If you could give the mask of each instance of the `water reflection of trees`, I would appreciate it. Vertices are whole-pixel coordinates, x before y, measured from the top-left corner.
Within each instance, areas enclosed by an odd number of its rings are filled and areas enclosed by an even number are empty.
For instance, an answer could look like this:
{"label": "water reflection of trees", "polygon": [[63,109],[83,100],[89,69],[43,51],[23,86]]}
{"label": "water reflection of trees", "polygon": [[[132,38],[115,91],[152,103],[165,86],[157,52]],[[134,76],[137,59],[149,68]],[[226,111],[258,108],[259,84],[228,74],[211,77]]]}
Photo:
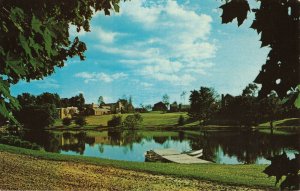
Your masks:
{"label": "water reflection of trees", "polygon": [[44,131],[42,132],[28,132],[23,135],[25,139],[43,146],[45,150],[50,152],[71,151],[81,154],[83,154],[86,148],[86,144],[91,146],[98,145],[98,149],[100,153],[104,153],[105,145],[120,146],[124,147],[123,153],[132,150],[134,144],[143,144],[143,141],[152,141],[167,147],[170,140],[182,142],[183,141],[189,141],[192,149],[195,150],[203,149],[203,158],[209,160],[218,161],[223,154],[229,157],[236,157],[239,162],[244,163],[255,163],[258,158],[267,158],[281,153],[283,148],[287,148],[300,151],[299,136],[297,135],[273,135],[256,132],[200,132],[199,135],[194,135],[182,132],[178,132],[178,136],[144,136],[142,132],[136,131],[112,132],[91,134],[83,132],[56,132],[56,133]]}
{"label": "water reflection of trees", "polygon": [[66,132],[58,134],[48,133],[45,137],[44,142],[40,144],[45,148],[46,151],[54,152],[67,151],[72,151],[78,153],[82,155],[85,149],[85,143],[93,147],[96,143],[99,147],[98,149],[100,153],[104,153],[104,145],[110,145],[123,146],[131,150],[133,149],[133,143],[141,143],[142,139],[143,139],[141,135],[136,131],[125,131],[123,132],[107,132],[107,136],[102,134],[98,136],[97,135],[89,135],[85,132]]}
{"label": "water reflection of trees", "polygon": [[73,132],[55,133],[47,131],[44,131],[34,132],[31,131],[24,134],[24,138],[29,141],[34,142],[44,147],[46,151],[51,152],[60,152],[61,150],[66,151],[73,151],[77,153],[83,154],[85,149],[85,144],[94,145],[95,141],[95,137],[86,136],[88,135],[84,132]]}
{"label": "water reflection of trees", "polygon": [[60,149],[64,151],[73,151],[77,153],[83,154],[85,150],[85,144],[94,145],[95,139],[92,137],[88,137],[86,133],[84,132],[75,133],[65,132],[62,136],[61,148]]}
{"label": "water reflection of trees", "polygon": [[[131,151],[133,148],[133,144],[136,143],[141,143],[143,138],[141,134],[137,131],[131,130],[127,130],[129,131],[117,132],[109,132],[108,130],[108,135],[110,142],[109,144],[112,145],[125,146],[125,147],[130,149]],[[123,151],[126,152],[126,151],[127,150]]]}
{"label": "water reflection of trees", "polygon": [[257,158],[267,158],[273,156],[282,152],[282,148],[288,148],[296,150],[299,150],[298,141],[298,135],[272,135],[255,132],[222,132],[224,133],[216,132],[208,132],[202,136],[190,136],[192,148],[196,150],[203,148],[204,150],[203,157],[206,159],[215,161],[219,159],[217,155],[220,147],[224,153],[230,157],[236,156],[239,162],[247,164],[251,164],[256,162]]}
{"label": "water reflection of trees", "polygon": [[170,138],[167,136],[153,136],[153,139],[156,143],[163,144]]}
{"label": "water reflection of trees", "polygon": [[37,144],[45,148],[46,151],[50,152],[54,152],[58,153],[60,150],[60,135],[55,133],[51,133],[47,131],[24,131],[22,136],[23,136],[24,139]]}

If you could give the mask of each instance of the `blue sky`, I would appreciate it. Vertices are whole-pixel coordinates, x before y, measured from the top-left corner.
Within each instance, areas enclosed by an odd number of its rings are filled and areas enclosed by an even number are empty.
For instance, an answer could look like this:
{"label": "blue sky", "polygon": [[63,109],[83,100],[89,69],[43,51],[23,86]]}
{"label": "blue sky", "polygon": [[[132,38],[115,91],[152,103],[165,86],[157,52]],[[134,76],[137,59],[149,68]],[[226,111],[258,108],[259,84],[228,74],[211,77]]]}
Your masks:
{"label": "blue sky", "polygon": [[[97,12],[91,22],[91,32],[82,32],[77,33],[74,27],[70,28],[71,39],[77,36],[87,44],[86,61],[81,61],[77,58],[69,59],[64,68],[58,68],[54,74],[42,80],[27,83],[21,82],[11,88],[14,96],[24,92],[28,92],[36,95],[45,92],[56,92],[62,97],[70,97],[79,93],[83,93],[87,103],[96,102],[99,96],[103,96],[105,102],[114,102],[125,95],[133,97],[134,105],[145,104],[152,104],[161,100],[163,94],[169,94],[171,102],[175,101],[182,102],[180,95],[183,91],[189,92],[194,89],[198,89],[202,86],[213,87],[219,94],[228,93],[235,95],[240,94],[243,88],[254,80],[267,56],[268,48],[260,48],[259,37],[255,31],[249,28],[253,15],[249,15],[249,19],[238,29],[235,21],[228,25],[221,24],[221,18],[220,1],[204,0],[182,0],[178,1],[168,0],[131,0],[121,4],[121,13],[114,13],[110,16],[104,16],[103,12]],[[187,94],[186,103],[188,98]]]}

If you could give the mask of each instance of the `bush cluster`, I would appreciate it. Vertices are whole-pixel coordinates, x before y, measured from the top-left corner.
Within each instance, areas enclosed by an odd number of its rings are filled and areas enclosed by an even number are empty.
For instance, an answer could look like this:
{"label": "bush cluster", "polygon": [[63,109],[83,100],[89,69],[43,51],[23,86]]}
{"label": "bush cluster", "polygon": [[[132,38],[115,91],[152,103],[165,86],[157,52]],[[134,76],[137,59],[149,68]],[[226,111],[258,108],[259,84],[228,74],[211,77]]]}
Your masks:
{"label": "bush cluster", "polygon": [[75,124],[81,127],[87,124],[85,117],[82,116],[78,116],[75,120]]}
{"label": "bush cluster", "polygon": [[133,115],[128,115],[125,119],[123,123],[123,125],[124,127],[134,129],[142,123],[143,119],[141,115],[142,114],[136,113]]}
{"label": "bush cluster", "polygon": [[180,115],[178,119],[178,124],[179,126],[183,126],[185,122],[185,120],[183,116],[184,115]]}
{"label": "bush cluster", "polygon": [[65,117],[67,118],[63,118],[62,123],[64,126],[69,126],[71,124],[72,120],[71,118]]}
{"label": "bush cluster", "polygon": [[114,127],[121,126],[122,122],[122,116],[118,115],[120,116],[114,115],[113,114],[111,121],[110,119],[107,123],[109,127]]}
{"label": "bush cluster", "polygon": [[40,150],[43,148],[41,147],[35,143],[32,143],[28,141],[23,140],[16,136],[9,135],[5,135],[0,137],[0,143],[9,145],[14,146],[30,149],[35,150]]}

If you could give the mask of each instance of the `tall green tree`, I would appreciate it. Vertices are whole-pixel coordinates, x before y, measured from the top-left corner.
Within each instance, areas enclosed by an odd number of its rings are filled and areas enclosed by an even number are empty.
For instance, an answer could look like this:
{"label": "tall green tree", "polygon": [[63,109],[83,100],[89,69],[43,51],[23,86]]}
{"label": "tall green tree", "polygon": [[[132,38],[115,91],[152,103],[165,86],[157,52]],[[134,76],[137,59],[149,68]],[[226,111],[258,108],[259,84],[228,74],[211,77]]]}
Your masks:
{"label": "tall green tree", "polygon": [[257,94],[258,88],[256,84],[249,84],[243,90],[241,95],[237,96],[231,96],[226,102],[221,110],[221,115],[227,119],[231,120],[233,124],[238,124],[242,126],[249,127],[257,125],[259,121],[262,117],[260,115],[261,113],[259,105],[259,99],[257,98]]}
{"label": "tall green tree", "polygon": [[128,99],[128,102],[131,106],[132,104],[132,96],[130,95]]}
{"label": "tall green tree", "polygon": [[55,119],[57,115],[56,108],[54,104],[50,104],[46,103],[48,104],[38,105],[26,105],[22,106],[21,110],[16,111],[15,110],[14,115],[19,122],[23,124],[25,128],[27,128],[35,130],[40,130],[48,126],[53,125]]}
{"label": "tall green tree", "polygon": [[85,101],[85,99],[82,93],[79,93],[79,94],[75,96],[70,98],[69,101],[69,106],[78,107],[79,110],[82,111],[84,107]]}
{"label": "tall green tree", "polygon": [[123,98],[118,100],[118,102],[120,102],[123,106],[121,110],[121,113],[130,113],[134,112],[134,108],[132,104],[132,99],[131,95],[127,100],[127,97],[125,96],[123,96]]}
{"label": "tall green tree", "polygon": [[188,92],[184,91],[180,94],[181,100],[183,100],[183,104],[185,104],[186,94]]}
{"label": "tall green tree", "polygon": [[167,95],[169,94],[164,94],[162,98],[162,103],[164,103],[168,109],[168,107],[170,103],[170,99],[169,101],[170,97]]}
{"label": "tall green tree", "polygon": [[21,106],[28,105],[35,105],[36,103],[36,96],[32,95],[29,93],[22,93],[22,94],[17,96],[17,99],[19,103]]}
{"label": "tall green tree", "polygon": [[250,83],[250,84],[246,86],[242,93],[242,96],[250,96],[254,97],[257,96],[258,88],[258,86],[254,83]]}
{"label": "tall green tree", "polygon": [[126,128],[128,128],[132,130],[136,129],[141,123],[142,123],[143,119],[141,115],[142,114],[136,113],[133,115],[128,115],[123,122],[123,126]]}
{"label": "tall green tree", "polygon": [[14,119],[10,111],[13,109],[18,109],[19,105],[17,101],[10,93],[10,85],[15,84],[22,80],[30,81],[36,79],[40,79],[53,73],[57,67],[63,67],[66,60],[71,57],[79,56],[82,61],[84,58],[84,51],[87,49],[85,44],[77,37],[70,41],[69,29],[70,25],[76,25],[78,33],[81,30],[90,31],[90,21],[94,12],[103,10],[107,16],[111,10],[118,12],[120,0],[80,0],[42,1],[28,0],[24,1],[10,0],[0,0],[0,7],[0,64],[0,115],[10,119]]}
{"label": "tall green tree", "polygon": [[61,107],[66,107],[70,106],[69,101],[69,99],[67,98],[61,98],[60,103],[61,101]]}
{"label": "tall green tree", "polygon": [[205,124],[216,112],[218,107],[217,104],[217,94],[214,90],[214,89],[206,87],[200,87],[200,91],[195,90],[191,91],[191,94],[189,99],[190,101],[191,107],[188,114],[191,118],[196,119],[203,124]]}
{"label": "tall green tree", "polygon": [[282,112],[283,108],[280,100],[275,93],[271,93],[268,97],[264,98],[259,101],[259,105],[260,107],[258,112],[260,112],[262,120],[270,122],[270,127],[272,131],[273,129],[273,122],[277,119],[278,119],[280,115]]}
{"label": "tall green tree", "polygon": [[105,104],[103,96],[99,96],[98,101],[99,106],[102,106],[100,105]]}
{"label": "tall green tree", "polygon": [[46,93],[42,93],[42,94],[37,96],[36,99],[36,104],[42,105],[43,104],[49,103],[50,104],[54,104],[57,108],[61,107],[60,98],[60,97],[57,93],[53,93],[45,92]]}

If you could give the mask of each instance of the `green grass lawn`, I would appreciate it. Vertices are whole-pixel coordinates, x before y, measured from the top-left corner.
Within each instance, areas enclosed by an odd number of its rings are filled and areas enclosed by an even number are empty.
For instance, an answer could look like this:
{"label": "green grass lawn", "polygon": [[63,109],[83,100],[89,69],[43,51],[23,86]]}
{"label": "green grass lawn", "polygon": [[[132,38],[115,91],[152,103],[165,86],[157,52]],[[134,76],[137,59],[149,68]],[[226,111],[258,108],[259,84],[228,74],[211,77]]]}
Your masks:
{"label": "green grass lawn", "polygon": [[231,185],[242,185],[252,187],[274,188],[275,178],[269,178],[262,172],[267,165],[232,165],[210,164],[195,164],[189,165],[170,163],[157,163],[135,162],[122,161],[110,160],[92,157],[77,156],[73,156],[47,152],[43,151],[39,151],[31,150],[0,144],[0,151],[4,151],[17,154],[21,154],[28,155],[42,159],[50,160],[63,161],[67,161],[91,164],[103,166],[109,166],[126,169],[164,175],[169,175],[177,177],[183,177],[187,178],[203,180],[207,180],[224,184]]}
{"label": "green grass lawn", "polygon": [[[300,118],[287,118],[285,119],[279,120],[272,122],[274,123],[272,124],[278,128],[282,127],[291,126],[300,127]],[[270,122],[266,122],[261,124],[260,123],[259,127],[270,127]]]}
{"label": "green grass lawn", "polygon": [[[145,130],[147,131],[137,131],[139,135],[140,135],[145,138],[150,137],[148,138],[157,137],[165,137],[174,136],[178,136],[178,132],[172,131],[154,131],[148,130],[150,131]],[[98,131],[88,130],[90,131],[86,131],[88,137],[89,136],[93,137],[100,136],[107,136],[107,132],[105,131]]]}
{"label": "green grass lawn", "polygon": [[[143,120],[142,125],[141,123],[142,128],[152,128],[150,127],[160,128],[173,127],[177,125],[179,116],[182,115],[187,119],[188,117],[186,112],[167,113],[157,112],[151,112],[147,113],[141,113]],[[83,128],[89,128],[98,127],[102,126],[105,127],[107,126],[107,122],[111,119],[113,115],[103,115],[101,116],[88,116],[86,117],[87,125]],[[63,120],[60,119],[56,120],[54,126],[57,127],[62,126],[62,121]],[[121,115],[123,120],[125,119],[127,115],[131,115],[129,114],[119,114]],[[77,126],[73,123],[68,127],[71,128],[75,127]]]}
{"label": "green grass lawn", "polygon": [[[300,118],[286,118],[286,119],[274,121],[272,125],[276,128],[273,129],[273,134],[283,135],[287,135],[297,133],[299,134],[300,132]],[[263,123],[258,126],[259,127],[259,131],[263,133],[271,133],[270,127],[270,123],[268,122],[264,123]]]}
{"label": "green grass lawn", "polygon": [[[148,113],[141,113],[143,120],[140,129],[155,129],[178,128],[178,120],[181,114],[183,115],[186,121],[184,125],[179,128],[186,129],[199,129],[199,121],[187,120],[188,116],[187,112],[164,113],[160,112],[150,112]],[[113,115],[91,116],[86,116],[87,125],[80,129],[92,129],[102,127],[107,127],[107,122],[111,119]],[[298,131],[300,126],[300,118],[287,118],[289,119],[278,120],[273,123],[276,129],[281,129],[293,131]],[[221,125],[215,124],[217,125],[208,125],[204,127],[205,129],[228,130],[234,130],[240,126],[227,126]],[[63,127],[61,118],[55,121],[54,127],[56,128],[60,127],[60,129],[71,129],[78,127],[73,123],[67,127]],[[269,128],[269,122],[258,125],[259,129]],[[123,121],[130,114],[121,114]]]}
{"label": "green grass lawn", "polygon": [[183,112],[170,113],[152,112],[148,112],[150,113],[146,113],[142,114],[143,118],[143,123],[141,124],[145,127],[159,127],[174,126],[178,124],[178,120],[181,114],[182,115],[183,115],[185,119],[188,118],[187,113]]}

